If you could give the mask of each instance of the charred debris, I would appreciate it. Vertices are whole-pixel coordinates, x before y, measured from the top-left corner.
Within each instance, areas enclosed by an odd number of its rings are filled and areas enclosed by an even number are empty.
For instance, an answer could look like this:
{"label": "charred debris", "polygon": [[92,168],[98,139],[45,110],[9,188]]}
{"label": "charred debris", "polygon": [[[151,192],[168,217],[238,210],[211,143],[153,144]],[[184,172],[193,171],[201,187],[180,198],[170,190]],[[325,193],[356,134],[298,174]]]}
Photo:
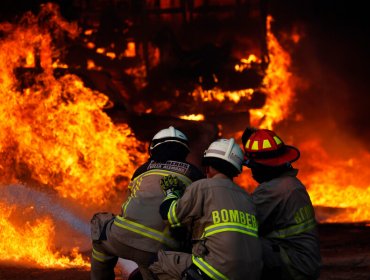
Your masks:
{"label": "charred debris", "polygon": [[[75,74],[83,80],[86,86],[106,94],[111,101],[107,106],[106,111],[114,121],[140,122],[140,118],[155,115],[156,118],[181,122],[179,115],[202,114],[205,122],[228,122],[238,115],[248,124],[248,109],[262,107],[265,101],[264,94],[259,90],[268,63],[265,38],[266,31],[265,22],[267,13],[265,1],[226,0],[222,1],[203,1],[117,0],[105,1],[65,0],[53,1],[60,10],[62,16],[69,21],[76,21],[80,29],[80,35],[72,40],[66,36],[53,42],[60,51],[59,61],[69,67],[54,67],[54,75],[58,77],[68,73]],[[1,21],[17,21],[23,12],[30,11],[37,14],[41,5],[49,1],[4,1],[4,10]],[[228,100],[211,102],[193,96],[195,91],[211,91],[216,89],[221,92],[251,89],[255,91],[252,98],[241,100],[237,103]],[[14,71],[19,81],[19,87],[23,89],[33,85],[36,81],[35,76],[43,72],[40,62],[40,49],[34,48],[35,62],[33,67],[19,67]],[[235,67],[241,59],[253,53],[262,60],[258,63],[254,63],[242,70],[236,72]]]}

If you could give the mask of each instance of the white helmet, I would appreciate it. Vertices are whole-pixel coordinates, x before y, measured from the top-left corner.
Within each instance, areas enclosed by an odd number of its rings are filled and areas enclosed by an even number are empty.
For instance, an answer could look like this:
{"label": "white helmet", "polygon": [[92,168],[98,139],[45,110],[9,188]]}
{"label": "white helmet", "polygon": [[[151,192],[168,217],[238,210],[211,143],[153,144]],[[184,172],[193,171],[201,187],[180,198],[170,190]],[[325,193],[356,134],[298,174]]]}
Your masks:
{"label": "white helmet", "polygon": [[155,147],[156,147],[164,143],[173,142],[178,143],[186,147],[186,148],[189,152],[188,140],[185,134],[171,126],[169,127],[161,130],[156,134],[154,136],[149,147],[151,152]]}
{"label": "white helmet", "polygon": [[242,169],[242,164],[244,156],[242,151],[238,144],[235,142],[234,138],[229,138],[231,139],[219,139],[214,142],[210,144],[209,148],[205,151],[204,156],[204,158],[218,158],[227,161],[227,162],[232,164],[238,171],[238,173],[241,173]]}

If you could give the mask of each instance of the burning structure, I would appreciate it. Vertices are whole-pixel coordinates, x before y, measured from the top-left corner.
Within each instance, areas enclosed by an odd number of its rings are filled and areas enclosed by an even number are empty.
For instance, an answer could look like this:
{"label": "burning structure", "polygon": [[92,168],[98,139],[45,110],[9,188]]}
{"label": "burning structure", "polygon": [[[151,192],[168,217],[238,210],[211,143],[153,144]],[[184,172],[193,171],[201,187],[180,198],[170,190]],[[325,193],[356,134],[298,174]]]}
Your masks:
{"label": "burning structure", "polygon": [[[94,1],[77,0],[73,1],[35,1],[24,6],[22,17],[18,8],[16,13],[3,14],[0,26],[0,93],[2,100],[0,107],[0,181],[0,223],[2,240],[13,240],[0,245],[1,261],[18,261],[42,267],[88,267],[88,259],[81,254],[87,234],[86,224],[92,212],[99,209],[118,211],[121,195],[135,167],[145,160],[148,140],[160,127],[171,123],[185,131],[191,137],[193,150],[191,159],[196,165],[204,148],[218,135],[239,139],[246,125],[284,130],[301,149],[302,157],[300,163],[301,177],[307,186],[320,222],[366,222],[370,220],[368,206],[370,195],[368,172],[360,172],[370,161],[370,153],[359,144],[349,152],[333,156],[329,146],[323,145],[320,133],[310,133],[310,137],[303,137],[300,128],[306,116],[294,108],[308,84],[294,76],[289,46],[299,43],[304,34],[297,28],[279,35],[279,40],[272,30],[273,18],[269,15],[265,1],[148,1],[130,0]],[[238,179],[240,184],[250,190],[254,187],[249,174],[245,172]],[[66,242],[66,234],[74,235],[76,242]],[[337,147],[345,146],[339,140],[332,140]],[[290,130],[286,126],[286,121],[291,121]]]}

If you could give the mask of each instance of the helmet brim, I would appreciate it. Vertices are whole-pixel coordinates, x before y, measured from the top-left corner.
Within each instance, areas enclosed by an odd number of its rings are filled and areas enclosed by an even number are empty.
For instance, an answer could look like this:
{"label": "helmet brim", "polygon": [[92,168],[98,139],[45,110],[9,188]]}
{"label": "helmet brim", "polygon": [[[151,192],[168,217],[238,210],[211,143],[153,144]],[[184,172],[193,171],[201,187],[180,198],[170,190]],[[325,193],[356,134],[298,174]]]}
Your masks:
{"label": "helmet brim", "polygon": [[285,148],[283,153],[275,157],[267,158],[256,158],[250,159],[253,161],[262,165],[269,166],[279,166],[283,165],[287,163],[291,163],[299,159],[300,155],[300,153],[298,149],[292,146],[285,145],[284,149]]}

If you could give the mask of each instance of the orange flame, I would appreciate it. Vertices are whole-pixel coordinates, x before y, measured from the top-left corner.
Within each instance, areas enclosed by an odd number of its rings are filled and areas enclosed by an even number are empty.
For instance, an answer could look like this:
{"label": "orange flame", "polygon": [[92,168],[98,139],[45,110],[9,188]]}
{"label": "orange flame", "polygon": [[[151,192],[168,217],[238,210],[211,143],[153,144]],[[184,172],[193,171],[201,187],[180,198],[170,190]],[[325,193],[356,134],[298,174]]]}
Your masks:
{"label": "orange flame", "polygon": [[[144,161],[144,144],[138,141],[126,123],[115,125],[103,110],[108,101],[108,97],[101,93],[85,87],[83,81],[75,75],[68,74],[58,78],[53,76],[54,67],[61,64],[57,58],[59,54],[53,45],[55,39],[64,32],[73,37],[77,31],[76,26],[63,21],[60,17],[57,7],[52,4],[45,4],[38,17],[29,13],[21,21],[19,25],[0,24],[0,29],[4,34],[0,44],[0,96],[2,100],[0,107],[0,181],[4,185],[18,181],[24,181],[53,190],[61,197],[69,198],[84,206],[101,205],[116,197],[117,191],[122,191],[137,166]],[[2,256],[6,256],[12,259],[27,259],[44,266],[60,267],[71,266],[86,266],[86,262],[79,257],[75,248],[71,254],[72,258],[65,257],[52,248],[53,223],[50,218],[40,219],[32,224],[28,222],[22,227],[17,227],[9,221],[10,207],[2,204],[0,214],[2,240],[13,240],[3,243],[0,251]],[[49,15],[47,23],[40,24],[39,17]],[[30,75],[33,80],[31,84],[22,84]],[[18,70],[29,71],[21,77],[17,76]],[[40,64],[34,63],[37,56]]]}
{"label": "orange flame", "polygon": [[290,112],[291,106],[294,99],[294,91],[292,86],[292,82],[290,78],[292,74],[289,71],[289,67],[291,63],[290,55],[282,48],[274,35],[271,31],[272,16],[268,16],[267,21],[267,44],[269,56],[269,64],[263,82],[264,91],[267,96],[266,104],[260,109],[254,109],[250,110],[251,120],[251,125],[257,127],[261,127],[269,129],[272,129],[274,125],[287,118]]}
{"label": "orange flame", "polygon": [[179,118],[187,120],[200,121],[204,120],[204,115],[202,114],[191,114],[189,115],[185,115],[179,116]]}
{"label": "orange flame", "polygon": [[[370,221],[369,201],[370,197],[369,174],[366,170],[370,163],[370,154],[364,150],[352,151],[353,158],[339,158],[329,156],[318,140],[313,137],[299,146],[303,157],[296,163],[300,168],[299,176],[306,185],[312,201],[317,211],[317,216],[320,222],[363,222]],[[288,69],[291,63],[290,55],[282,48],[275,37],[271,32],[271,24],[272,18],[268,16],[268,32],[267,41],[270,60],[263,83],[264,91],[267,96],[266,102],[263,108],[250,110],[251,116],[251,122],[253,126],[272,129],[275,125],[289,117],[295,96],[294,89],[294,82]],[[251,177],[250,171],[245,171],[236,180],[250,192],[257,186]],[[295,32],[291,38],[296,43],[298,36]],[[241,131],[234,137],[241,139]]]}
{"label": "orange flame", "polygon": [[53,246],[54,232],[54,228],[52,220],[48,217],[40,218],[32,223],[28,222],[21,226],[16,226],[10,222],[12,213],[17,210],[15,206],[10,207],[1,203],[0,204],[1,215],[0,218],[0,239],[7,242],[1,242],[0,247],[0,260],[26,263],[33,266],[52,267],[56,268],[77,267],[89,268],[89,262],[83,258],[81,254],[78,253],[78,248],[73,248],[69,256],[62,255],[61,253],[57,252]]}
{"label": "orange flame", "polygon": [[[360,152],[361,156],[347,159],[338,159],[328,155],[317,140],[311,140],[300,145],[304,162],[302,162],[303,181],[307,184],[309,193],[313,203],[316,206],[325,208],[319,208],[319,215],[321,222],[351,222],[370,221],[369,201],[370,199],[370,174],[362,170],[370,165],[370,153],[363,151]],[[328,214],[324,213],[326,209]]]}
{"label": "orange flame", "polygon": [[204,90],[203,88],[199,87],[195,89],[195,90],[192,94],[195,99],[195,100],[199,98],[205,102],[219,102],[221,103],[227,101],[231,101],[235,103],[237,103],[242,99],[250,100],[251,99],[254,92],[254,90],[252,89],[247,89],[236,91],[223,91],[219,88],[215,88],[210,90]]}

